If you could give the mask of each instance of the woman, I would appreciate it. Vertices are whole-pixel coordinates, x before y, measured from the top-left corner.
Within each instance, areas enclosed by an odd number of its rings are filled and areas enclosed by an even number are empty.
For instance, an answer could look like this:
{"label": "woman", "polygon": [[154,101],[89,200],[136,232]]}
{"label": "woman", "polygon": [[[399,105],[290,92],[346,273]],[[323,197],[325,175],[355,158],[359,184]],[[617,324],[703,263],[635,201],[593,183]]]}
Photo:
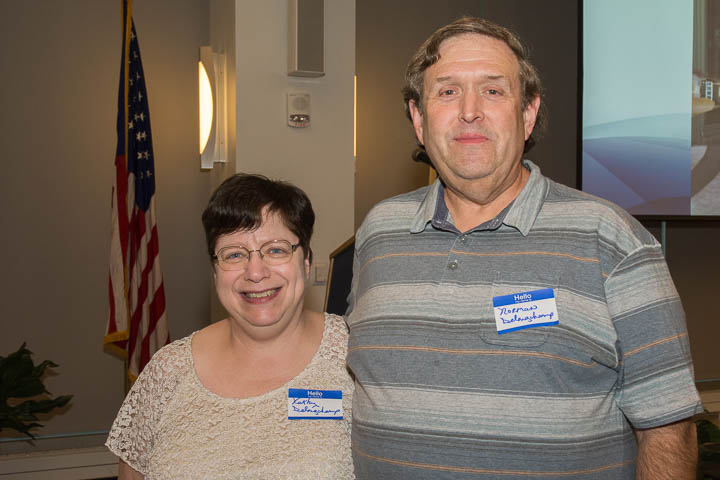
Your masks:
{"label": "woman", "polygon": [[345,367],[347,331],[342,317],[305,310],[303,306],[305,282],[309,276],[312,255],[310,244],[315,215],[308,197],[297,187],[256,175],[238,174],[225,181],[213,194],[202,218],[213,268],[216,292],[229,317],[159,350],[145,368],[125,400],[109,434],[107,445],[120,459],[120,479],[242,478],[345,479],[354,478],[350,448],[350,412],[353,383]]}

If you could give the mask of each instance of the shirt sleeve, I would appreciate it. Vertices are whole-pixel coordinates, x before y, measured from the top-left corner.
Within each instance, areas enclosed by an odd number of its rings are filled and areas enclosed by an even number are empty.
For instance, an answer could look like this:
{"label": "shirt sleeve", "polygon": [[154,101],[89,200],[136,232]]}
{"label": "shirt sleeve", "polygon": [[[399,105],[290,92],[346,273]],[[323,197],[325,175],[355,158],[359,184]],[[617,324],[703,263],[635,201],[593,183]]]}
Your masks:
{"label": "shirt sleeve", "polygon": [[357,244],[355,244],[353,255],[353,269],[352,276],[350,293],[348,294],[347,301],[348,306],[344,316],[346,318],[350,315],[354,308],[356,299],[356,295],[357,285],[359,278],[359,264],[358,259]]}
{"label": "shirt sleeve", "polygon": [[171,344],[158,351],[142,371],[123,402],[110,430],[106,443],[107,447],[122,460],[144,476],[148,471],[148,463],[156,438],[158,424],[164,409],[174,390],[174,361],[177,361],[181,353],[177,345]]}
{"label": "shirt sleeve", "polygon": [[643,245],[631,252],[617,265],[608,278],[605,285],[608,306],[618,335],[618,345],[622,360],[620,385],[616,399],[620,408],[634,428],[641,429],[657,427],[687,418],[703,410],[695,385],[685,314],[659,245]]}

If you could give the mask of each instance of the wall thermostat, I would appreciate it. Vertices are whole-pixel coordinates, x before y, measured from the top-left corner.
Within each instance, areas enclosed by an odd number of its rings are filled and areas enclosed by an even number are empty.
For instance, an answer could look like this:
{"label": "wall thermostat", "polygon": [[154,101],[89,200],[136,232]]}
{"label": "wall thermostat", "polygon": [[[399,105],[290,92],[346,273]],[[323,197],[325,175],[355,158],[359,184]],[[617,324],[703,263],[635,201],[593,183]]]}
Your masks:
{"label": "wall thermostat", "polygon": [[288,125],[297,128],[302,128],[310,126],[310,93],[287,93],[287,111]]}

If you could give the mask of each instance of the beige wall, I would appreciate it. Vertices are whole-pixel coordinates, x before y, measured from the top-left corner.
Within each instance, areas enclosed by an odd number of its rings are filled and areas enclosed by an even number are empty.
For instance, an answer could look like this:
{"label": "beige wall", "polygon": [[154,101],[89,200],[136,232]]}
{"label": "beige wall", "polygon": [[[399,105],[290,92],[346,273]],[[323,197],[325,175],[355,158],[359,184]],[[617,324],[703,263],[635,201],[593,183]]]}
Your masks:
{"label": "beige wall", "polygon": [[[0,57],[3,61],[0,119],[0,223],[2,227],[0,283],[1,356],[15,350],[26,340],[36,360],[51,359],[61,366],[45,382],[51,393],[75,395],[66,413],[49,418],[37,435],[107,430],[123,397],[123,363],[101,351],[108,310],[107,289],[110,221],[109,201],[114,171],[115,129],[121,46],[121,4],[119,0],[1,0]],[[171,335],[178,338],[208,323],[210,285],[204,243],[199,217],[210,192],[209,175],[200,171],[197,150],[197,48],[208,40],[208,2],[204,0],[135,0],[135,19],[146,76],[154,142],[160,250]],[[103,435],[38,441],[36,448],[61,447],[102,443]],[[1,443],[0,453],[13,452],[27,443]]]}
{"label": "beige wall", "polygon": [[[209,5],[210,10],[209,43],[213,51],[224,55],[226,64],[226,126],[227,132],[226,136],[228,157],[226,163],[215,163],[212,169],[207,172],[210,177],[211,191],[215,190],[227,177],[236,173],[236,111],[236,58],[235,23],[236,9],[235,0],[210,0]],[[218,320],[226,317],[227,313],[216,295],[211,271],[208,271],[210,304],[210,320]]]}
{"label": "beige wall", "polygon": [[[237,141],[236,152],[236,167],[238,172],[258,173],[292,182],[307,192],[317,216],[312,244],[316,266],[327,268],[329,253],[353,234],[353,208],[354,168],[353,145],[353,91],[355,27],[355,0],[326,0],[324,25],[325,57],[325,76],[317,78],[287,77],[287,0],[236,0]],[[290,92],[306,92],[311,94],[311,126],[301,129],[289,127],[286,120],[287,108],[286,95]],[[309,285],[306,291],[306,305],[315,310],[322,310],[326,285]]]}

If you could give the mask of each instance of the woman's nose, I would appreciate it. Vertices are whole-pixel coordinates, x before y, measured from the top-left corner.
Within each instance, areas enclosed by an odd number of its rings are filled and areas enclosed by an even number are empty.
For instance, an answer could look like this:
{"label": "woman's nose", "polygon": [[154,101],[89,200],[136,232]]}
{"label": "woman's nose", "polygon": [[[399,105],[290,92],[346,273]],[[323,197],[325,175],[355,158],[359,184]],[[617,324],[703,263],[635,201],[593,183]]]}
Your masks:
{"label": "woman's nose", "polygon": [[262,258],[260,252],[255,251],[250,254],[245,275],[247,279],[254,282],[258,282],[265,278],[269,275],[269,268]]}

